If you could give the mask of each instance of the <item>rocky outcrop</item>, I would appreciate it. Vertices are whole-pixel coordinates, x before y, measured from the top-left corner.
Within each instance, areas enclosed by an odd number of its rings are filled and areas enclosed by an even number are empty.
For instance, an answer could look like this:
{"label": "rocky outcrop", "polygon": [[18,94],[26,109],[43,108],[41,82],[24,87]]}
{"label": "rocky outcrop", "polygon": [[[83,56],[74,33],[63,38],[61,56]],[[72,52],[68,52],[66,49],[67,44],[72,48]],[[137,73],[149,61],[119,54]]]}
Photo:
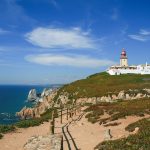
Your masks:
{"label": "rocky outcrop", "polygon": [[57,94],[57,90],[53,90],[49,95],[45,96],[43,96],[42,101],[43,102],[38,102],[36,106],[34,108],[30,108],[24,107],[21,111],[16,113],[16,115],[20,117],[22,119],[24,119],[36,117],[40,117],[40,115],[44,113],[47,109],[51,108],[54,103],[53,98],[54,100],[55,95]]}
{"label": "rocky outcrop", "polygon": [[50,108],[54,105],[55,107],[59,107],[60,102],[65,105],[66,104],[70,103],[71,100],[73,102],[71,103],[82,104],[89,103],[96,104],[102,102],[111,102],[109,103],[115,102],[118,100],[132,100],[136,99],[149,98],[150,96],[150,91],[149,89],[137,90],[138,89],[132,90],[131,89],[127,91],[120,91],[119,93],[113,94],[115,93],[110,93],[107,95],[100,97],[92,97],[86,98],[88,97],[83,98],[73,99],[70,100],[69,95],[69,93],[63,91],[63,92],[59,94],[57,99],[55,100],[55,104],[54,102],[54,98],[57,93],[58,90],[52,91],[50,91],[44,90],[41,98],[42,100],[38,102],[37,106],[34,108],[28,108],[24,107],[21,111],[17,113],[17,116],[19,116],[23,119],[25,119],[31,117],[40,117],[40,115],[44,113],[46,110]]}
{"label": "rocky outcrop", "polygon": [[[72,99],[73,102],[77,101],[76,102],[76,104],[80,104],[89,103],[95,104],[101,102],[116,102],[118,100],[132,100],[136,99],[149,98],[150,96],[150,89],[136,90],[138,89],[132,90],[131,89],[127,91],[121,91],[117,94],[109,94],[105,96],[99,97],[84,98]],[[69,96],[69,94],[65,92],[64,93],[59,95],[59,100],[64,104],[68,103],[70,101]]]}
{"label": "rocky outcrop", "polygon": [[33,109],[31,108],[27,108],[26,106],[22,108],[21,111],[16,113],[17,116],[21,117],[21,119],[26,119],[35,117],[35,114]]}
{"label": "rocky outcrop", "polygon": [[36,90],[34,89],[32,89],[29,91],[28,98],[27,97],[28,101],[35,101],[37,98]]}
{"label": "rocky outcrop", "polygon": [[41,96],[42,98],[49,95],[49,93],[50,95],[53,90],[51,89],[44,88],[43,93],[42,91]]}
{"label": "rocky outcrop", "polygon": [[63,143],[62,141],[63,139],[61,135],[48,135],[46,136],[35,136],[31,137],[28,141],[24,146],[24,150],[61,150],[62,148],[62,143]]}

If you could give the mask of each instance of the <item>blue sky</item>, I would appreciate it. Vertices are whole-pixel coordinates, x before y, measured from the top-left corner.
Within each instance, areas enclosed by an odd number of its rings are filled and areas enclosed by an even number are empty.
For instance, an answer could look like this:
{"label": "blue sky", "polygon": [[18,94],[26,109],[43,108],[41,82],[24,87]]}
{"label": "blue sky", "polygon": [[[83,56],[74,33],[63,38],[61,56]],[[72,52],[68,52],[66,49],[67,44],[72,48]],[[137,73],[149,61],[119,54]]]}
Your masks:
{"label": "blue sky", "polygon": [[122,48],[125,48],[127,52],[129,60],[129,64],[144,64],[146,61],[150,63],[150,18],[149,20],[150,12],[150,0],[69,0],[1,0],[0,5],[0,84],[43,84],[66,83],[83,78],[91,74],[105,70],[109,66],[113,64],[119,63],[119,59]]}

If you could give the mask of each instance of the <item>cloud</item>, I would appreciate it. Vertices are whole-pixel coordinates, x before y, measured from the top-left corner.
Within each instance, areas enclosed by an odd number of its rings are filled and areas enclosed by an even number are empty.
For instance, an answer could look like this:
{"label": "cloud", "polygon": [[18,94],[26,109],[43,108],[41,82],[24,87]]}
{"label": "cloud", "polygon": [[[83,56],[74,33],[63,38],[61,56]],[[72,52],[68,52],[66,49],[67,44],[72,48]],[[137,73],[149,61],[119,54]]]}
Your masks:
{"label": "cloud", "polygon": [[128,35],[130,38],[135,40],[142,41],[142,42],[147,41],[147,38],[141,35]]}
{"label": "cloud", "polygon": [[109,66],[113,64],[115,64],[115,62],[108,60],[102,60],[81,55],[70,55],[72,56],[67,55],[63,55],[47,54],[38,54],[36,55],[29,55],[25,57],[25,59],[26,61],[38,64],[45,65],[50,65],[65,66],[80,67],[91,68],[95,68],[105,66]]}
{"label": "cloud", "polygon": [[150,35],[150,31],[146,31],[148,30],[141,29],[140,32],[141,35]]}
{"label": "cloud", "polygon": [[132,34],[128,35],[128,37],[134,40],[137,40],[143,42],[150,40],[150,31],[144,30],[146,29],[141,29],[138,34]]}
{"label": "cloud", "polygon": [[27,41],[33,44],[34,45],[39,46],[43,48],[58,48],[75,49],[81,49],[85,48],[88,49],[92,49],[96,48],[96,44],[94,40],[91,36],[89,32],[84,32],[79,28],[64,29],[60,28],[45,28],[39,27],[30,32],[25,35]]}
{"label": "cloud", "polygon": [[0,29],[0,35],[9,33],[10,32],[1,28]]}

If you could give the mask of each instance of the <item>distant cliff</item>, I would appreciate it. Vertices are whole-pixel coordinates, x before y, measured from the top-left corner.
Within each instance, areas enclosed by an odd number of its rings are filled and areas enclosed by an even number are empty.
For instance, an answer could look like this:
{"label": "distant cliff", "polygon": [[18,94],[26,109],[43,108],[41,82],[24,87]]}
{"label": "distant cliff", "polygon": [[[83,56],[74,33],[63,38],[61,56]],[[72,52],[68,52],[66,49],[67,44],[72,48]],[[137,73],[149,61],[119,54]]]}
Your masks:
{"label": "distant cliff", "polygon": [[43,92],[43,94],[36,106],[34,108],[26,107],[26,106],[19,111],[21,112],[17,112],[16,115],[20,117],[22,118],[20,119],[35,118],[40,117],[40,115],[44,113],[47,110],[53,106],[54,102],[53,100],[56,94],[57,94],[57,90],[50,91],[49,94],[47,90],[46,89],[44,94]]}

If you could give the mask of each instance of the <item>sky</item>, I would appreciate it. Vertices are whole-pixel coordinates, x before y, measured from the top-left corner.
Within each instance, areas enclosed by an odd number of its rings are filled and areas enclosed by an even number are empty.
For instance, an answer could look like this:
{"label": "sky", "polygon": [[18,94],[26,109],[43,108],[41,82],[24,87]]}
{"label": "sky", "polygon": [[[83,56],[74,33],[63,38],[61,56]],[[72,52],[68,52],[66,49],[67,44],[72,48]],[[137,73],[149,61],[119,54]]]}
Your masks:
{"label": "sky", "polygon": [[127,52],[129,64],[143,64],[147,62],[150,63],[150,18],[149,20],[150,12],[150,0],[69,0],[0,0],[0,84],[62,84],[67,83],[87,77],[88,75],[104,71],[110,66],[119,63],[120,55],[123,47]]}

